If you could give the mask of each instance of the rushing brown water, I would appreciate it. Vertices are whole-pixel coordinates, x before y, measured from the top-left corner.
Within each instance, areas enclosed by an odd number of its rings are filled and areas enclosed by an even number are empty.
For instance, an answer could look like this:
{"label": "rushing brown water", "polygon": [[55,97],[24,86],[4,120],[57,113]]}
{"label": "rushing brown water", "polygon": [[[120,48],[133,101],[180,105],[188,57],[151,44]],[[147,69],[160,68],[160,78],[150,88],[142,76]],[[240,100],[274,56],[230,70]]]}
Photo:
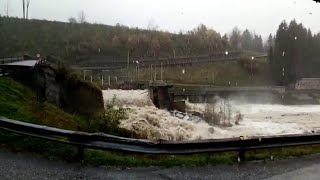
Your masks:
{"label": "rushing brown water", "polygon": [[[205,121],[192,121],[180,119],[172,115],[169,111],[157,109],[152,103],[146,90],[103,90],[105,104],[109,104],[115,101],[114,105],[126,107],[130,108],[128,119],[121,121],[120,127],[133,131],[144,137],[151,139],[180,140],[211,139],[227,138],[243,136],[247,137],[273,135],[290,134],[311,133],[312,131],[316,132],[320,130],[320,105],[289,106],[274,104],[253,104],[239,103],[235,101],[231,101],[232,109],[232,118],[234,118],[236,112],[239,111],[245,116],[238,126],[234,124],[232,127],[209,126]],[[197,104],[187,103],[188,108],[199,112],[203,112],[206,104],[202,103]],[[218,102],[218,107],[222,104]]]}

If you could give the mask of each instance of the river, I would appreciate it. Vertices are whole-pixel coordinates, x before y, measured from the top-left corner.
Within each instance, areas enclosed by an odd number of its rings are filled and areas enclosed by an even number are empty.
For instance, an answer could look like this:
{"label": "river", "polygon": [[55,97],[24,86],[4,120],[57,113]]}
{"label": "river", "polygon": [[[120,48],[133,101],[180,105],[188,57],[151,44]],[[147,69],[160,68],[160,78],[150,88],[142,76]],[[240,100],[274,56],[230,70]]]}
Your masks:
{"label": "river", "polygon": [[[152,139],[177,140],[215,139],[238,137],[242,136],[249,138],[255,136],[281,135],[286,134],[299,134],[316,132],[320,130],[320,105],[295,105],[265,104],[255,104],[243,102],[230,101],[232,111],[231,118],[232,127],[211,126],[203,120],[193,120],[181,119],[172,115],[169,111],[157,109],[152,103],[149,97],[147,90],[104,90],[103,93],[105,104],[112,104],[118,107],[126,107],[131,109],[128,112],[128,119],[122,120],[119,126],[134,132],[145,138]],[[206,106],[205,103],[192,104],[187,102],[187,107],[192,110],[203,112]],[[234,122],[236,112],[240,112],[243,116],[243,119],[238,126]],[[221,106],[223,100],[220,99],[216,106]]]}

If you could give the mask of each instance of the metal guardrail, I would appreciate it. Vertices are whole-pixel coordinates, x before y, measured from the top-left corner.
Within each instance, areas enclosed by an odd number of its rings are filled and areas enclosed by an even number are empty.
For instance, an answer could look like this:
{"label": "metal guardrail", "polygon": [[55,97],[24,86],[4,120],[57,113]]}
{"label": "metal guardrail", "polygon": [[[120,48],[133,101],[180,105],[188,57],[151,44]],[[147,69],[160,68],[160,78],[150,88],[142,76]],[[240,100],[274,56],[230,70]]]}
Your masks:
{"label": "metal guardrail", "polygon": [[188,141],[176,141],[154,140],[149,140],[125,138],[101,133],[93,133],[79,132],[61,129],[45,126],[32,124],[9,119],[0,116],[0,129],[6,130],[12,132],[17,133],[52,141],[78,146],[81,152],[85,148],[116,151],[131,153],[154,154],[167,154],[174,155],[224,152],[231,151],[235,151],[239,152],[239,157],[244,160],[245,151],[250,150],[295,146],[320,144],[320,133],[300,134],[273,136],[266,136],[246,138],[241,137],[237,138]]}

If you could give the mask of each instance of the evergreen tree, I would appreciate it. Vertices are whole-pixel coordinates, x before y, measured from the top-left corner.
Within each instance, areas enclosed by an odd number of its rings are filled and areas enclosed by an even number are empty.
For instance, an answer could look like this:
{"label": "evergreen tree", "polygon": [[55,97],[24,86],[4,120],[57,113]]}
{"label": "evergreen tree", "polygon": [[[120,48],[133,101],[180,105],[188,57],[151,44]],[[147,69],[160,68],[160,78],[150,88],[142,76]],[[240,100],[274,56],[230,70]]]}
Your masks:
{"label": "evergreen tree", "polygon": [[247,28],[243,33],[241,39],[241,45],[244,50],[252,50],[253,44],[253,37],[251,33]]}

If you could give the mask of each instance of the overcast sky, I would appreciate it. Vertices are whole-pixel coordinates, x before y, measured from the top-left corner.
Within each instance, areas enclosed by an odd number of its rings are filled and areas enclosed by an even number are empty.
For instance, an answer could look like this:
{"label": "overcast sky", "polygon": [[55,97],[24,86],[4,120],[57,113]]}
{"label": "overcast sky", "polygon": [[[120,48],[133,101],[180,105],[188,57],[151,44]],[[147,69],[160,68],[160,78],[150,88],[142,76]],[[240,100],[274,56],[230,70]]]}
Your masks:
{"label": "overcast sky", "polygon": [[[150,21],[159,26],[159,29],[174,32],[184,31],[192,29],[201,23],[216,30],[222,34],[229,33],[234,26],[238,26],[242,31],[246,28],[253,30],[258,34],[262,34],[264,38],[270,33],[275,33],[278,26],[283,19],[290,20],[295,19],[299,22],[302,22],[306,27],[310,27],[313,32],[320,32],[320,4],[310,0],[31,0],[29,18],[63,21],[67,21],[68,18],[72,16],[76,17],[82,9],[85,13],[89,22],[93,22],[111,25],[118,23],[126,25],[130,27],[137,27],[146,28]],[[1,15],[6,15],[7,11],[7,2],[9,2],[9,16],[22,16],[22,6],[21,0],[0,0],[0,11]]]}

